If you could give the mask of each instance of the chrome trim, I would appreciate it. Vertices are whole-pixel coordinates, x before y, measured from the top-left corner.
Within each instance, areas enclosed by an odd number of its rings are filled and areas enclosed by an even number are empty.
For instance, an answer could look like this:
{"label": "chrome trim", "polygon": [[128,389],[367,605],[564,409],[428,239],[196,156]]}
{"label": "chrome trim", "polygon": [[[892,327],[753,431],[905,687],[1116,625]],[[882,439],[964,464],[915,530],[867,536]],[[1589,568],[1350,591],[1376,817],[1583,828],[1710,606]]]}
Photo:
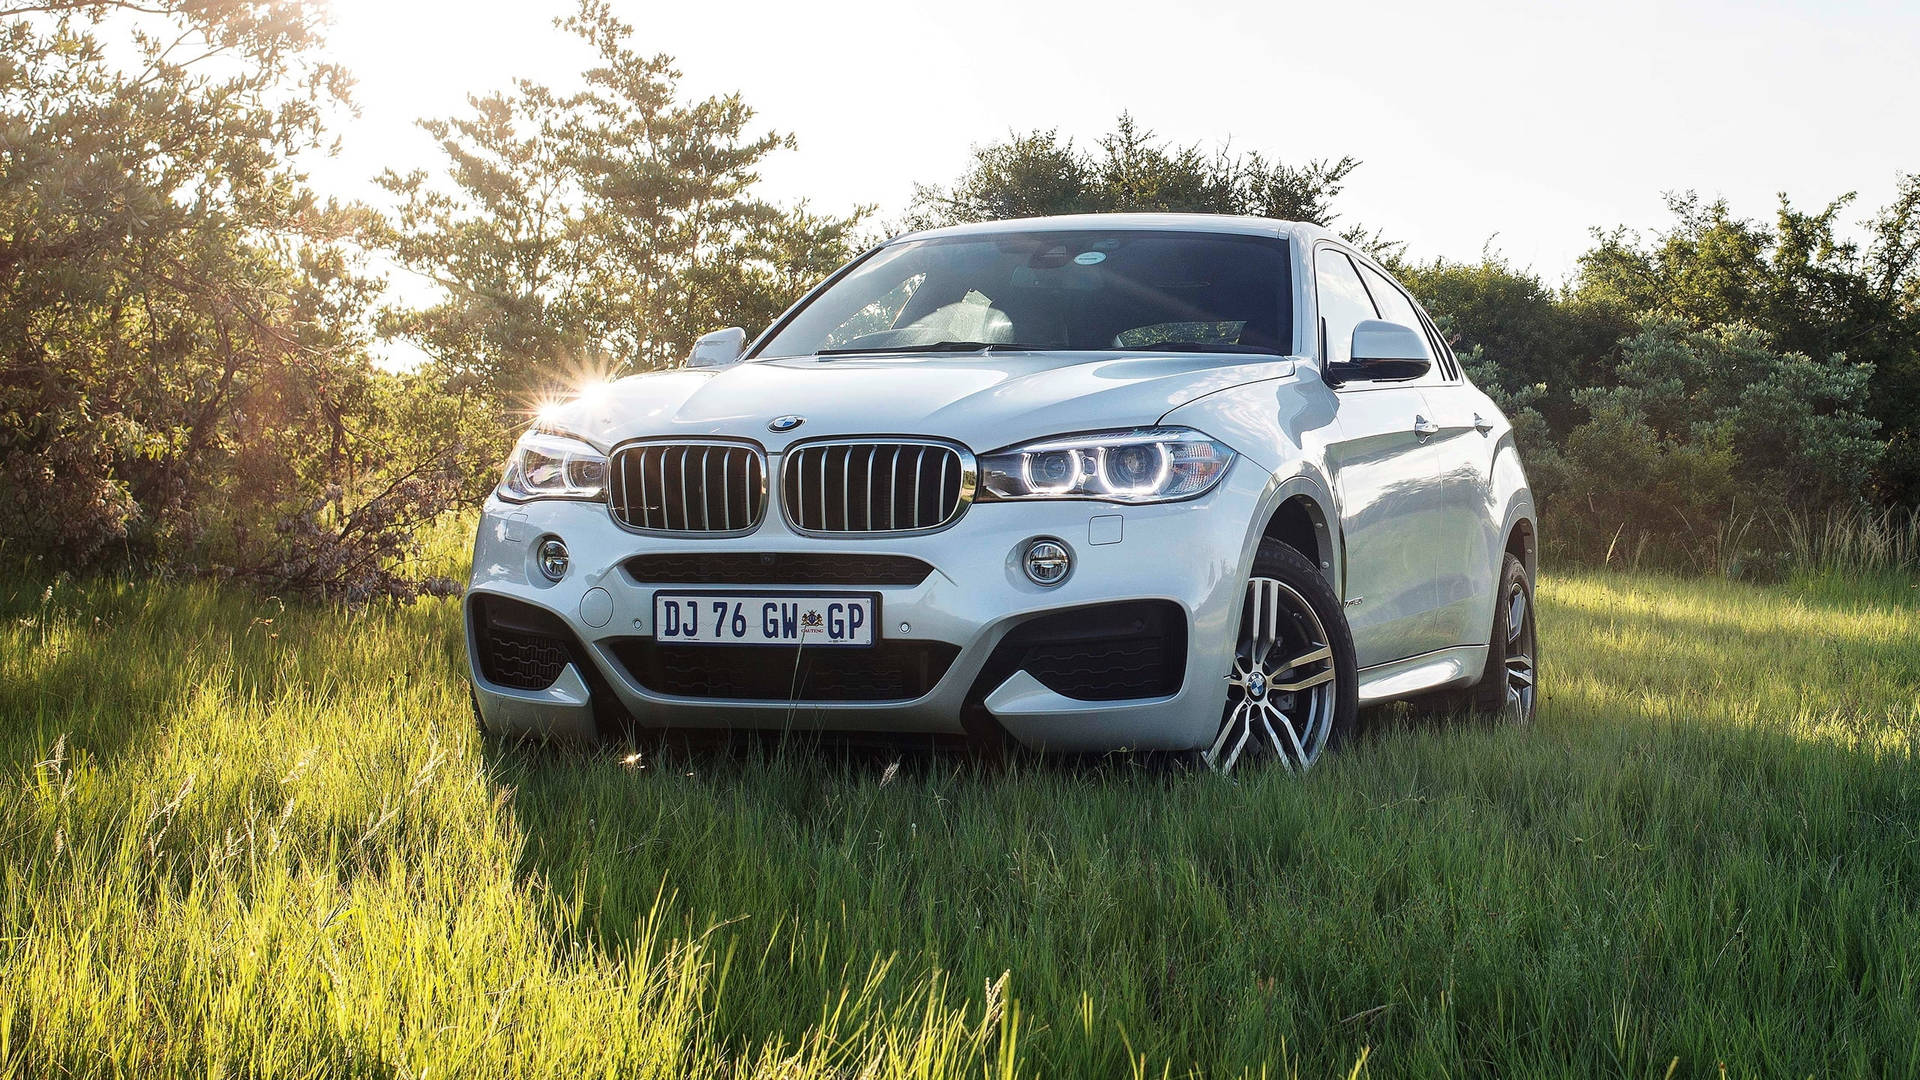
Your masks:
{"label": "chrome trim", "polygon": [[[711,539],[746,536],[756,531],[764,521],[769,504],[771,471],[766,450],[761,444],[750,439],[652,437],[623,440],[608,451],[609,474],[606,501],[610,518],[621,530],[638,535]],[[693,450],[702,450],[702,467],[699,472],[704,492],[713,448],[746,451],[750,475],[757,468],[757,491],[750,485],[744,494],[749,502],[746,524],[740,528],[731,527],[731,491],[723,492],[723,527],[677,530],[642,527],[623,520],[619,508],[633,506],[633,500],[617,501],[615,496],[616,480],[624,493],[626,471],[619,465],[623,454],[652,448],[687,451],[680,462],[682,519],[691,524],[691,506],[686,485],[688,458]],[[660,454],[657,476],[650,476],[644,467],[639,477],[641,503],[644,507],[651,481],[658,481],[660,497],[664,500],[668,494],[666,454]],[[703,524],[711,526],[710,501],[702,499]],[[721,464],[724,477],[725,459]]]}
{"label": "chrome trim", "polygon": [[[824,437],[792,444],[780,453],[780,483],[777,487],[782,518],[796,535],[821,538],[898,537],[937,533],[951,527],[963,517],[977,495],[978,470],[975,455],[960,443],[934,438],[910,436]],[[849,451],[843,461],[841,491],[851,496],[851,460],[856,448],[867,447],[866,497],[869,521],[875,520],[873,474],[879,450],[890,447],[895,450],[895,465],[888,476],[896,488],[899,480],[898,452],[907,448],[921,448],[915,466],[914,505],[917,511],[922,492],[920,480],[928,450],[942,451],[937,492],[944,492],[954,463],[959,464],[958,495],[952,511],[936,525],[912,528],[894,527],[856,530],[851,527],[851,497],[843,497],[842,529],[808,529],[801,524],[788,496],[790,472],[795,501],[807,499],[812,462],[807,460],[808,453],[846,447]],[[818,453],[818,521],[827,522],[828,513],[827,452]],[[889,502],[889,527],[896,524],[898,509]]]}

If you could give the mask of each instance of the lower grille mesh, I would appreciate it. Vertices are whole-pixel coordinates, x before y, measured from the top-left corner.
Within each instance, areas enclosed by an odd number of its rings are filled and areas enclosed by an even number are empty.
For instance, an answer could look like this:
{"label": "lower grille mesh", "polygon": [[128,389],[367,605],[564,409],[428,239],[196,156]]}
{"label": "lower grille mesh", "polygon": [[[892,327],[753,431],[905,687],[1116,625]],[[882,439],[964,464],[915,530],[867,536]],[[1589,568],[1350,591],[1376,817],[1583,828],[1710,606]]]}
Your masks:
{"label": "lower grille mesh", "polygon": [[543,690],[551,686],[574,656],[574,637],[557,616],[527,604],[497,596],[475,596],[469,609],[482,677],[496,685],[512,689]]}
{"label": "lower grille mesh", "polygon": [[539,690],[549,687],[557,680],[570,657],[564,643],[551,637],[521,633],[497,628],[488,633],[485,672],[488,679],[498,685],[516,689]]}
{"label": "lower grille mesh", "polygon": [[869,648],[798,648],[791,646],[712,646],[660,645],[650,638],[625,638],[611,643],[611,651],[638,683],[653,692],[679,697],[744,701],[851,702],[906,701],[921,697],[932,690],[961,650],[948,643],[882,641]]}
{"label": "lower grille mesh", "polygon": [[1127,601],[1046,615],[1019,625],[997,645],[974,684],[972,697],[982,699],[1016,671],[1024,670],[1049,689],[1066,697],[1087,701],[1114,701],[1168,696],[1178,692],[1184,680],[1187,652],[1186,618],[1179,606],[1167,601]]}

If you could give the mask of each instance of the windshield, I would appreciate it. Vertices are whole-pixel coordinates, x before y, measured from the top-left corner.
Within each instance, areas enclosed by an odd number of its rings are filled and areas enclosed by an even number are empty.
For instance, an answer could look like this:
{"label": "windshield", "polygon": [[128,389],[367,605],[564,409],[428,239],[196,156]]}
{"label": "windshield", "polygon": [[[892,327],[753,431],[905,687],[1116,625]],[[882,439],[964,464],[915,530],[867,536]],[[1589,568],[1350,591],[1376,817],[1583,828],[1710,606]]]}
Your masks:
{"label": "windshield", "polygon": [[1276,237],[1133,230],[1010,233],[930,239],[890,245],[874,253],[800,309],[755,354],[762,359],[823,354],[904,351],[927,353],[977,351],[983,348],[1083,351],[1195,351],[1284,355],[1290,350],[1291,323],[1288,243]]}

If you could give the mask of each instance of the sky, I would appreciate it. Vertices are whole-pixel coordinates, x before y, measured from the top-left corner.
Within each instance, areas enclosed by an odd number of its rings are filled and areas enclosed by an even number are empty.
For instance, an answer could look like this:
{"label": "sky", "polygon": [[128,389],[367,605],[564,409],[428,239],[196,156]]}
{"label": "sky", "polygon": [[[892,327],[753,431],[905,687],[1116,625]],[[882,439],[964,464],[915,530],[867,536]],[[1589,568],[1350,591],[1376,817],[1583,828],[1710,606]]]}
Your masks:
{"label": "sky", "polygon": [[[1850,222],[1889,201],[1899,174],[1920,169],[1920,2],[1427,2],[1412,0],[1288,3],[1242,0],[1201,4],[976,0],[968,5],[835,0],[777,3],[612,0],[639,50],[675,56],[688,94],[739,91],[765,127],[795,135],[799,149],[778,154],[764,169],[764,194],[834,212],[873,203],[882,222],[901,215],[917,182],[948,182],[966,167],[970,147],[1041,127],[1092,142],[1125,110],[1168,141],[1262,151],[1289,162],[1353,155],[1364,162],[1335,206],[1342,218],[1405,242],[1411,258],[1476,259],[1487,249],[1556,283],[1570,274],[1595,225],[1655,229],[1668,222],[1662,192],[1694,189],[1754,218],[1771,214],[1781,191],[1808,208],[1858,190]],[[332,0],[331,54],[356,74],[359,116],[340,118],[341,153],[313,168],[315,184],[334,194],[385,202],[370,180],[385,166],[437,168],[436,151],[415,120],[461,113],[468,93],[504,89],[515,76],[566,86],[587,61],[579,45],[550,25],[569,0]]]}

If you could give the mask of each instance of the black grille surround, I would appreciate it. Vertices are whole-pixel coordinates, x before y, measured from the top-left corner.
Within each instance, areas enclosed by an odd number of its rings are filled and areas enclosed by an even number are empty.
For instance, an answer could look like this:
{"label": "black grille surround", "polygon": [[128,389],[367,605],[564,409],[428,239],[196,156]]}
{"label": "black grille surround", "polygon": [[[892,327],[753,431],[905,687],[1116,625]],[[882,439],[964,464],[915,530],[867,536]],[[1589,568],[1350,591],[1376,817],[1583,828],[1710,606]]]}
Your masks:
{"label": "black grille surround", "polygon": [[536,607],[503,597],[480,595],[473,598],[469,610],[481,674],[494,685],[521,690],[543,690],[554,684],[567,664],[579,657],[577,639],[557,616]]}
{"label": "black grille surround", "polygon": [[1183,610],[1171,601],[1145,600],[1101,604],[1044,615],[1018,625],[998,644],[975,681],[969,700],[981,700],[1021,669],[1055,693],[1081,701],[1112,701],[1166,697],[1177,693],[1183,684],[1187,657],[1187,623]]}
{"label": "black grille surround", "polygon": [[753,532],[764,518],[767,499],[767,466],[764,452],[759,445],[742,441],[708,440],[675,440],[624,444],[613,451],[609,479],[609,511],[617,522],[633,530],[680,535],[735,536]]}
{"label": "black grille surround", "polygon": [[972,500],[977,469],[971,453],[955,444],[916,438],[876,437],[826,440],[794,445],[781,456],[781,503],[787,523],[798,533],[814,535],[893,535],[936,531],[954,523]]}
{"label": "black grille surround", "polygon": [[810,648],[782,645],[726,646],[659,644],[651,637],[624,637],[605,642],[606,649],[627,671],[632,680],[651,692],[676,697],[729,701],[827,703],[912,701],[930,692],[958,656],[960,647],[943,642],[882,640],[867,648]]}
{"label": "black grille surround", "polygon": [[892,554],[708,552],[645,553],[628,558],[623,566],[636,584],[774,586],[915,586],[933,573],[933,567],[920,559]]}

